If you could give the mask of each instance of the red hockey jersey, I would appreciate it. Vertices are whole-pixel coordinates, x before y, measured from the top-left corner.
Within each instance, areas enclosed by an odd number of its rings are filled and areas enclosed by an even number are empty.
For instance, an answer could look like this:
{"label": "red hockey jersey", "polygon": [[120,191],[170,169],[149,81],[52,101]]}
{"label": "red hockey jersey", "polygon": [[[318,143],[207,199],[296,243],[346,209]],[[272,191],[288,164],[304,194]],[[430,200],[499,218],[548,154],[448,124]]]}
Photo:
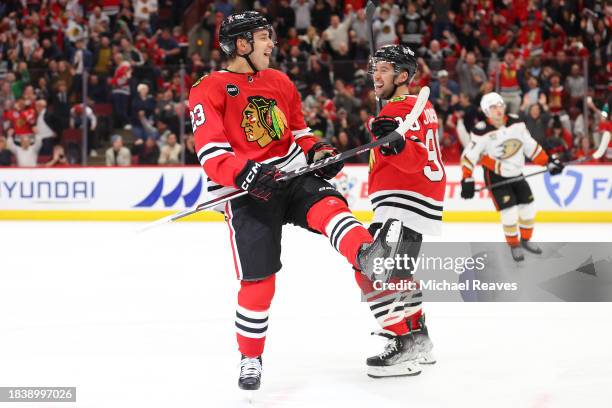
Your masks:
{"label": "red hockey jersey", "polygon": [[192,86],[189,98],[189,105],[197,155],[202,166],[208,177],[207,191],[214,196],[223,195],[235,189],[234,179],[249,159],[276,165],[279,169],[290,171],[306,164],[305,153],[318,141],[306,124],[302,113],[300,96],[294,85],[284,73],[273,69],[267,69],[254,74],[240,74],[227,71],[219,71],[203,77]]}
{"label": "red hockey jersey", "polygon": [[[436,112],[429,101],[419,119],[405,134],[407,144],[399,155],[383,156],[378,148],[373,150],[370,157],[369,194],[374,210],[374,222],[383,222],[389,218],[395,218],[403,221],[406,226],[423,234],[441,235],[443,203],[446,183],[446,177],[441,157],[437,135],[438,129]],[[391,116],[401,123],[411,111],[417,96],[402,96],[393,99],[381,109],[380,116]]]}

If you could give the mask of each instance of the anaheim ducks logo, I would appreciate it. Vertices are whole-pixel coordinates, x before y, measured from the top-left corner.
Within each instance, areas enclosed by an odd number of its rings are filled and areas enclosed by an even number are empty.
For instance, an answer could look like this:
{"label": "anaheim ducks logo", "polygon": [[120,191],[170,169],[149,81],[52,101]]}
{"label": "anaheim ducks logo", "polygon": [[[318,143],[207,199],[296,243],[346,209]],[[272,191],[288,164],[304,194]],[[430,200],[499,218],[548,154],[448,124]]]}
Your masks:
{"label": "anaheim ducks logo", "polygon": [[274,140],[280,140],[288,126],[286,117],[277,105],[276,101],[259,96],[252,96],[248,97],[249,104],[243,109],[243,118],[240,126],[244,129],[247,140],[251,142],[257,141],[260,147],[265,147]]}
{"label": "anaheim ducks logo", "polygon": [[522,146],[522,142],[517,139],[508,139],[501,144],[498,148],[498,153],[497,158],[502,160],[507,159],[513,156],[520,150]]}

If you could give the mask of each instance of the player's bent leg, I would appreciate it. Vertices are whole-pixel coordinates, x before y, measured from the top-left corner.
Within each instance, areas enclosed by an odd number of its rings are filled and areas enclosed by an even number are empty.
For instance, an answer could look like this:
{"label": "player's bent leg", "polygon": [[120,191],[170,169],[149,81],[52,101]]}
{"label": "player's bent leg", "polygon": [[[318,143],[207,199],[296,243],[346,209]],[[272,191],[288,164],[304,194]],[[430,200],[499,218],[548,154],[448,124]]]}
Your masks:
{"label": "player's bent leg", "polygon": [[332,246],[346,258],[351,264],[355,265],[359,249],[363,244],[372,242],[372,237],[362,224],[355,218],[345,202],[340,198],[333,196],[328,196],[321,199],[312,205],[308,211],[306,216],[308,227],[325,235],[329,240]]}
{"label": "player's bent leg", "polygon": [[250,390],[255,390],[260,387],[262,368],[262,362],[261,358],[264,348],[268,324],[268,313],[275,290],[275,274],[264,279],[255,281],[241,281],[241,286],[238,295],[238,302],[235,322],[238,347],[242,355],[241,360],[238,384],[241,389]]}
{"label": "player's bent leg", "polygon": [[350,211],[345,201],[335,196],[331,195],[322,198],[314,203],[308,210],[306,217],[307,227],[323,234],[328,237],[333,247],[337,250],[355,267],[371,279],[375,276],[382,281],[387,281],[391,274],[395,270],[395,266],[383,265],[381,261],[387,258],[394,258],[397,253],[402,235],[402,222],[395,220],[388,220],[374,239],[361,223],[357,221]]}

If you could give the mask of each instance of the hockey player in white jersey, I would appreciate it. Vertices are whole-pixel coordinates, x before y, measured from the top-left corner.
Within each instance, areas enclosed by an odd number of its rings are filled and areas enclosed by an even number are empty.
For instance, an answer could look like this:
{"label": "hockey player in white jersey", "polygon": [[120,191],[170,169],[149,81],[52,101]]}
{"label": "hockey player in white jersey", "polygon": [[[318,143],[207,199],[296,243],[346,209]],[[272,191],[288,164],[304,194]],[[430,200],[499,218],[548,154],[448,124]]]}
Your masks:
{"label": "hockey player in white jersey", "polygon": [[[475,192],[475,185],[472,173],[475,166],[481,164],[484,168],[485,185],[491,185],[512,178],[523,175],[526,157],[535,164],[547,166],[551,176],[561,173],[564,166],[558,158],[548,156],[544,150],[531,136],[525,124],[514,115],[505,113],[505,103],[499,94],[493,92],[483,95],[480,105],[487,119],[478,123],[470,134],[471,141],[462,154],[461,162],[463,174],[461,185],[461,196],[465,199],[473,199]],[[536,212],[533,194],[527,181],[522,178],[515,182],[491,189],[492,197],[497,210],[500,211],[505,236],[514,260],[518,262],[524,260],[524,254],[521,248],[538,255],[542,252],[538,245],[530,241],[533,231]]]}

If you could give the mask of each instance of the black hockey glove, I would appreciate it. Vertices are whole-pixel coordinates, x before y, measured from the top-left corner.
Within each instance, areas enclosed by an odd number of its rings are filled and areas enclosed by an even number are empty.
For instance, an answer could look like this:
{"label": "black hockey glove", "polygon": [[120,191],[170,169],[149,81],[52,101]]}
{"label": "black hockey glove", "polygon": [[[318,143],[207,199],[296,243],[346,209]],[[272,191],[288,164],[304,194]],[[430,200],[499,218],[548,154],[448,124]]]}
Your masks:
{"label": "black hockey glove", "polygon": [[[308,164],[321,160],[327,157],[337,156],[338,152],[333,146],[323,142],[316,142],[307,154],[307,158]],[[345,164],[341,161],[339,161],[314,171],[315,174],[324,179],[332,179],[341,171]]]}
{"label": "black hockey glove", "polygon": [[278,180],[284,174],[278,168],[272,165],[248,160],[245,166],[235,178],[235,182],[238,188],[248,191],[249,195],[258,200],[263,201],[267,201],[271,198],[273,194],[277,192],[283,188],[283,182]]}
{"label": "black hockey glove", "polygon": [[551,155],[549,158],[549,163],[548,161],[547,168],[548,170],[551,175],[556,175],[561,174],[565,166],[562,161],[558,158]]}
{"label": "black hockey glove", "polygon": [[473,178],[464,178],[461,182],[461,197],[464,199],[471,199],[474,197],[475,193],[475,183]]}
{"label": "black hockey glove", "polygon": [[[371,125],[371,130],[376,139],[379,139],[394,131],[399,126],[397,122],[394,118],[387,116],[381,116],[374,119]],[[404,148],[406,142],[404,137],[395,141],[381,146],[380,151],[383,156],[395,155],[400,153]]]}

